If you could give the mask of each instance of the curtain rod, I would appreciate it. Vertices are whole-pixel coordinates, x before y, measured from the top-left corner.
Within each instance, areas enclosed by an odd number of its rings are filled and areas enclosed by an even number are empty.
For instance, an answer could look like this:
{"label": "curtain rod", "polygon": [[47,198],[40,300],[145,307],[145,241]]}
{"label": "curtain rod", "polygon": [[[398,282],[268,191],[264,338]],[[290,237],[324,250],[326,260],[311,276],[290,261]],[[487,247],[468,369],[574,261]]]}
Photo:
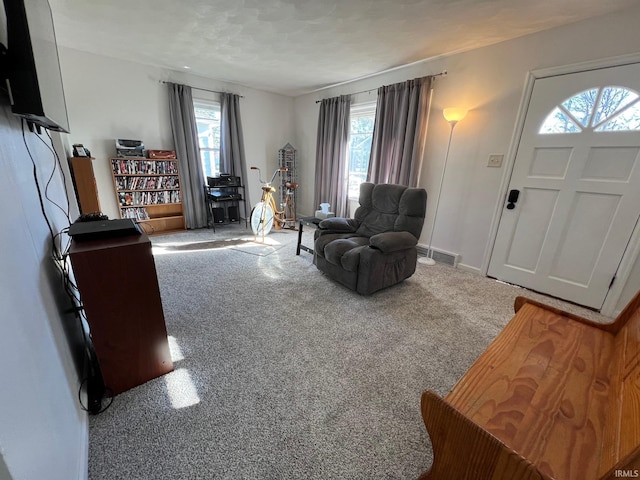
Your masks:
{"label": "curtain rod", "polygon": [[[363,93],[366,93],[378,90],[379,86],[378,88],[375,88],[367,90],[351,93],[347,95],[355,95]],[[445,70],[441,72],[436,74],[426,76],[433,78],[440,76],[445,76],[447,75],[447,71]],[[323,101],[321,100],[316,100],[315,103],[320,103]]]}
{"label": "curtain rod", "polygon": [[[185,85],[188,86],[192,89],[214,93],[222,94],[223,93],[230,93],[232,92],[227,92],[212,90],[198,87],[194,87],[189,85]],[[173,82],[169,82],[161,80],[160,79],[160,83],[164,84],[171,83],[175,83]],[[242,95],[238,95],[239,98],[244,98],[244,96]]]}

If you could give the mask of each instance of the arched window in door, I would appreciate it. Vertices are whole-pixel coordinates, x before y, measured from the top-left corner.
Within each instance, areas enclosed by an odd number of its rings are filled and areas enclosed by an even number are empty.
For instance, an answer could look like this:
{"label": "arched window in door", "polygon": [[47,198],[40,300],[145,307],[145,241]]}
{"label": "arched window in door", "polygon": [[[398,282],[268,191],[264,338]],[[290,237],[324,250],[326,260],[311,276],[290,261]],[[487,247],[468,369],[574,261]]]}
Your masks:
{"label": "arched window in door", "polygon": [[546,118],[538,133],[545,134],[579,133],[585,131],[607,132],[618,131],[640,131],[640,94],[630,89],[617,86],[607,86],[586,90],[571,97],[555,107]]}

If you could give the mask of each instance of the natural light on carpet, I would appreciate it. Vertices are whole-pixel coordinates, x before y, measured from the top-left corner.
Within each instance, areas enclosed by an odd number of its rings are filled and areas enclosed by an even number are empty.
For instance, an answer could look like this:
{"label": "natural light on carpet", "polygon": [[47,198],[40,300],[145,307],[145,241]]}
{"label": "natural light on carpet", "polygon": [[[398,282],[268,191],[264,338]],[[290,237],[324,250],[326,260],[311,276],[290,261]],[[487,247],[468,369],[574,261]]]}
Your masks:
{"label": "natural light on carpet", "polygon": [[186,369],[180,368],[164,376],[165,381],[171,404],[174,409],[182,409],[199,403],[200,399],[197,393],[195,386],[189,373]]}
{"label": "natural light on carpet", "polygon": [[193,242],[182,242],[158,243],[153,245],[153,254],[158,255],[178,253],[200,252],[206,250],[232,249],[238,251],[244,251],[247,253],[253,253],[257,250],[259,254],[269,254],[285,245],[271,238],[265,238],[264,242],[261,238],[245,237],[243,238],[234,238],[221,240],[217,240]]}
{"label": "natural light on carpet", "polygon": [[180,347],[175,337],[169,335],[168,340],[171,358],[174,363],[184,359],[184,356]]}

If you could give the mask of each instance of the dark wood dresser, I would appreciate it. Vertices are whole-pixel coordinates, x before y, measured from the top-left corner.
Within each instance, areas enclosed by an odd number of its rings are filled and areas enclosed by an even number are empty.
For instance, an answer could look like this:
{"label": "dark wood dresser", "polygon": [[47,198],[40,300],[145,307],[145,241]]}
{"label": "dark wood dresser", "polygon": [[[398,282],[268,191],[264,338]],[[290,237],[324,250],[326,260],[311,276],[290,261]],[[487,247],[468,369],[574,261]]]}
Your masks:
{"label": "dark wood dresser", "polygon": [[94,346],[106,387],[115,395],[173,370],[160,294],[150,240],[145,234],[80,242],[72,241],[70,255],[73,270],[84,307]]}

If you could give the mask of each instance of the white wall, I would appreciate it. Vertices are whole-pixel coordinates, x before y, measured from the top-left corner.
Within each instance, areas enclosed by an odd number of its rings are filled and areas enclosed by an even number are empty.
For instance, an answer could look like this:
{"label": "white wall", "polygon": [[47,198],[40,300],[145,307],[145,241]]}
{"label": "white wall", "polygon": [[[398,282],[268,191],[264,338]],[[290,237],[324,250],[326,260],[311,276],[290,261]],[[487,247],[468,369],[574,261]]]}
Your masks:
{"label": "white wall", "polygon": [[[66,210],[67,206],[62,177],[59,169],[53,176],[45,193],[45,186],[52,173],[55,160],[48,147],[49,139],[26,130],[24,142],[19,120],[11,114],[5,98],[0,101],[0,169],[3,173],[3,184],[0,190],[0,216],[2,223],[0,230],[0,262],[2,274],[0,278],[0,386],[0,451],[5,465],[14,480],[71,480],[87,478],[87,455],[88,433],[87,416],[78,403],[79,380],[74,361],[78,353],[77,337],[79,324],[73,315],[63,313],[73,305],[64,293],[61,279],[51,259],[51,237],[41,209],[33,175],[33,166],[26,147],[31,151],[37,168],[37,174],[44,194]],[[44,205],[54,233],[69,225],[65,214],[45,197]],[[72,215],[77,215],[77,206],[73,202],[70,209]]]}
{"label": "white wall", "polygon": [[[248,166],[254,165],[271,172],[277,165],[277,150],[290,141],[294,146],[293,102],[291,98],[223,82],[203,78],[182,72],[177,72],[91,54],[68,48],[60,48],[60,59],[71,128],[70,143],[83,143],[95,158],[95,173],[102,211],[111,218],[118,218],[119,214],[108,159],[115,156],[115,138],[141,139],[147,149],[174,149],[169,117],[168,87],[160,82],[169,81],[217,91],[225,91],[242,95],[240,103],[245,145],[245,152]],[[259,200],[260,189],[256,173],[247,170],[249,207]],[[217,99],[217,95],[194,89],[193,98]]]}
{"label": "white wall", "polygon": [[[573,24],[468,52],[437,58],[366,79],[293,99],[236,85],[63,48],[60,54],[72,132],[69,142],[85,144],[96,158],[96,174],[102,209],[111,217],[119,216],[107,159],[114,154],[115,138],[140,138],[148,148],[173,148],[168,116],[167,92],[160,80],[173,81],[207,89],[229,91],[243,95],[241,105],[247,163],[269,171],[277,166],[277,149],[290,141],[298,150],[299,189],[297,210],[299,214],[311,214],[318,207],[313,204],[318,99],[357,92],[447,70],[449,75],[436,79],[427,144],[420,183],[429,192],[428,213],[420,243],[426,246],[431,229],[439,178],[445,156],[449,127],[440,114],[443,107],[463,106],[471,109],[470,114],[455,128],[433,242],[434,248],[460,255],[460,267],[480,272],[490,249],[492,217],[502,198],[501,185],[508,169],[486,167],[489,154],[508,154],[511,143],[526,76],[533,70],[640,52],[640,31],[636,27],[636,19],[640,17],[640,6],[626,11]],[[258,184],[255,172],[248,171],[249,205],[258,201]],[[354,102],[375,101],[376,93],[356,95]],[[194,90],[194,96],[213,98],[211,94]],[[635,268],[629,278],[638,278]]]}
{"label": "white wall", "polygon": [[[295,98],[297,137],[302,157],[310,160],[305,166],[305,181],[310,182],[313,178],[318,107],[316,100],[378,87],[446,70],[448,75],[436,79],[425,155],[420,185],[428,191],[428,217],[419,243],[426,245],[431,228],[439,179],[445,157],[449,128],[441,113],[444,107],[459,106],[470,108],[469,114],[455,129],[441,198],[433,244],[434,248],[459,254],[462,268],[481,271],[490,239],[490,227],[493,214],[502,194],[500,187],[506,169],[486,167],[489,154],[508,154],[525,82],[528,72],[539,69],[640,52],[640,31],[637,27],[637,20],[640,16],[640,6],[620,13],[596,18],[460,54],[437,58],[363,80]],[[305,192],[300,202],[300,210],[309,213],[314,209],[312,192]],[[375,92],[368,96],[375,98]]]}

